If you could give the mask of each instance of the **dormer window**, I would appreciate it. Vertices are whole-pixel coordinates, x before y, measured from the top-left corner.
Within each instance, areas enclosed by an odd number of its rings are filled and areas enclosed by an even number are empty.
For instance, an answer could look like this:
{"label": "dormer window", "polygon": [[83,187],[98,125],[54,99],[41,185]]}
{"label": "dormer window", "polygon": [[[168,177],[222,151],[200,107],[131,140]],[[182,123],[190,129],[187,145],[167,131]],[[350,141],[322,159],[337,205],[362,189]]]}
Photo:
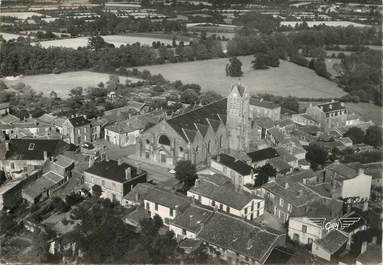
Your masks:
{"label": "dormer window", "polygon": [[35,143],[30,143],[28,147],[29,152],[30,151],[34,150],[35,146]]}

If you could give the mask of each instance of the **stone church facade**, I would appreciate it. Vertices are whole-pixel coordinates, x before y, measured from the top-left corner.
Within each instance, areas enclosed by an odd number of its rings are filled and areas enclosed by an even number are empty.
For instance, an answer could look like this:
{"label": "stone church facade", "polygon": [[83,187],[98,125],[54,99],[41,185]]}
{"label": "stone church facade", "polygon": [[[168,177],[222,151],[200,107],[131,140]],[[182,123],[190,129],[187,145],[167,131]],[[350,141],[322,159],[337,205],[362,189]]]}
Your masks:
{"label": "stone church facade", "polygon": [[174,168],[178,160],[189,160],[198,166],[208,165],[211,158],[223,152],[240,151],[248,152],[250,143],[259,138],[258,133],[253,127],[255,127],[250,114],[250,97],[246,88],[240,84],[236,84],[227,98],[190,111],[167,120],[163,120],[159,123],[147,129],[141,133],[137,140],[136,151],[136,155],[139,159],[170,168]]}

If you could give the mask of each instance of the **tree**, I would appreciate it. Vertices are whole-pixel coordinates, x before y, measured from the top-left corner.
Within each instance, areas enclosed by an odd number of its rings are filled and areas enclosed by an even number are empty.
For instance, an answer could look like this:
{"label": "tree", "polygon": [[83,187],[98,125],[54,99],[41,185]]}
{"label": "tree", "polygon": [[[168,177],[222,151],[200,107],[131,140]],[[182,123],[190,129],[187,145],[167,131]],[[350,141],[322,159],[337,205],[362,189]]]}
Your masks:
{"label": "tree", "polygon": [[202,105],[206,105],[208,104],[222,99],[223,97],[219,94],[214,91],[205,91],[207,92],[203,92],[200,97],[200,102]]}
{"label": "tree", "polygon": [[365,134],[364,134],[363,130],[357,127],[352,127],[342,136],[347,137],[348,137],[352,140],[353,144],[359,144],[363,142],[365,138]]}
{"label": "tree", "polygon": [[60,212],[64,212],[68,210],[68,208],[64,201],[61,198],[57,197],[53,197],[52,200],[52,205],[55,210]]}
{"label": "tree", "polygon": [[100,198],[101,195],[103,191],[102,190],[101,186],[100,186],[96,184],[92,186],[92,193],[96,198]]}
{"label": "tree", "polygon": [[242,65],[242,63],[237,57],[233,57],[229,59],[229,63],[226,66],[226,75],[228,76],[237,77],[242,76],[243,73],[241,69]]}
{"label": "tree", "polygon": [[107,46],[109,46],[108,45],[101,36],[97,35],[89,38],[88,43],[88,48],[97,51]]}
{"label": "tree", "polygon": [[181,97],[180,99],[182,103],[191,104],[193,104],[197,102],[198,100],[198,94],[192,89],[186,89],[186,90],[182,92]]}
{"label": "tree", "polygon": [[48,241],[48,236],[46,232],[39,229],[37,229],[33,232],[32,239],[32,248],[30,253],[31,257],[35,259],[35,262],[39,263],[43,263],[48,261],[50,255],[48,250],[49,246]]}
{"label": "tree", "polygon": [[196,167],[191,161],[187,160],[179,160],[176,165],[175,169],[176,173],[176,177],[183,185],[184,192],[185,191],[189,190],[192,186],[194,186],[195,181],[197,178],[196,171]]}
{"label": "tree", "polygon": [[382,145],[382,129],[379,127],[375,125],[376,126],[370,126],[366,131],[365,140],[364,142],[369,145],[376,147],[374,148],[381,147]]}
{"label": "tree", "polygon": [[310,143],[307,149],[306,155],[306,159],[309,163],[310,161],[311,166],[314,170],[317,169],[318,165],[321,165],[323,168],[324,163],[326,162],[328,157],[328,153],[320,144],[316,143]]}
{"label": "tree", "polygon": [[58,98],[58,94],[54,91],[52,90],[49,95],[51,97],[49,98],[56,99]]}
{"label": "tree", "polygon": [[257,169],[258,175],[256,176],[255,183],[254,183],[256,187],[258,187],[268,182],[270,176],[271,177],[275,177],[276,175],[276,170],[268,163],[263,166],[258,168]]}
{"label": "tree", "polygon": [[255,69],[268,69],[267,62],[268,59],[266,54],[264,53],[257,53],[257,54],[253,56],[255,56],[255,60],[252,61],[253,67]]}
{"label": "tree", "polygon": [[77,87],[72,89],[71,88],[69,96],[73,98],[77,98],[82,96],[83,92],[83,91],[82,87]]}

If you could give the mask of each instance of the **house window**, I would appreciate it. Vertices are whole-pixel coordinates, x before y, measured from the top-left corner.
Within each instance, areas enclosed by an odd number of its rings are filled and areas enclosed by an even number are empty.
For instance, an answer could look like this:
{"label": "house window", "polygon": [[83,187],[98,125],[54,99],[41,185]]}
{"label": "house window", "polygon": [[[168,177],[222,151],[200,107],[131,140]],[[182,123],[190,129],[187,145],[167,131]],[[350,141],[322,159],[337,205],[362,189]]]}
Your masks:
{"label": "house window", "polygon": [[147,150],[145,153],[145,158],[148,159],[150,158],[150,154]]}
{"label": "house window", "polygon": [[146,205],[146,209],[149,210],[150,210],[150,205],[147,201]]}
{"label": "house window", "polygon": [[249,209],[245,208],[244,211],[245,215],[247,215],[247,210]]}
{"label": "house window", "polygon": [[261,202],[258,202],[257,205],[257,209],[260,209],[261,207]]}
{"label": "house window", "polygon": [[11,164],[11,169],[14,169],[15,167],[15,165],[13,161]]}
{"label": "house window", "polygon": [[293,241],[299,241],[299,235],[296,233],[294,233],[293,236]]}
{"label": "house window", "polygon": [[254,211],[254,201],[252,201],[251,206],[251,211]]}
{"label": "house window", "polygon": [[226,174],[227,173],[227,169],[224,165],[223,169],[223,173]]}
{"label": "house window", "polygon": [[222,210],[223,210],[223,206],[224,205],[220,204],[219,209]]}
{"label": "house window", "polygon": [[229,213],[230,213],[230,207],[228,205],[226,208],[226,212]]}
{"label": "house window", "polygon": [[28,147],[29,152],[30,151],[34,150],[35,144],[36,143],[30,143]]}
{"label": "house window", "polygon": [[284,205],[284,201],[281,197],[280,199],[280,206],[283,207]]}
{"label": "house window", "polygon": [[313,239],[312,238],[308,238],[308,243],[310,246],[313,242]]}
{"label": "house window", "polygon": [[198,197],[198,201],[201,201],[202,199],[200,194]]}
{"label": "house window", "polygon": [[186,235],[186,229],[182,229],[182,234],[185,235]]}
{"label": "house window", "polygon": [[288,204],[288,211],[291,212],[292,208],[291,204],[289,202]]}
{"label": "house window", "polygon": [[307,226],[306,225],[302,225],[302,232],[305,233],[307,232]]}
{"label": "house window", "polygon": [[183,147],[179,147],[179,151],[181,154],[184,150],[183,149]]}
{"label": "house window", "polygon": [[155,203],[155,211],[158,211],[158,203]]}
{"label": "house window", "polygon": [[212,206],[215,206],[215,202],[214,199],[211,203]]}
{"label": "house window", "polygon": [[171,207],[170,209],[170,216],[173,216],[174,215],[174,211]]}

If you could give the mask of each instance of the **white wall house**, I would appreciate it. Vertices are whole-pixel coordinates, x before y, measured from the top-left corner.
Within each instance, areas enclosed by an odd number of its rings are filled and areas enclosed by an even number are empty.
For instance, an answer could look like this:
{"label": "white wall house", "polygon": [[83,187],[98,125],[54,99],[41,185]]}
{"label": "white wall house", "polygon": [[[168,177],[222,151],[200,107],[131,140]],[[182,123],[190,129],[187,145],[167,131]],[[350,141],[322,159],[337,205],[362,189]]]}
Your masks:
{"label": "white wall house", "polygon": [[[221,211],[249,220],[253,220],[258,217],[263,215],[265,203],[263,198],[257,196],[249,193],[243,190],[236,190],[233,184],[229,183],[218,185],[205,180],[198,180],[195,186],[187,192],[187,196],[193,198],[193,200],[198,201],[200,204],[213,207]],[[204,192],[207,190],[211,191],[208,193]],[[210,186],[210,189],[205,187]]]}
{"label": "white wall house", "polygon": [[[246,184],[254,184],[255,176],[254,172],[251,170],[252,168],[241,161],[237,161],[237,163],[243,163],[244,170],[239,170],[224,164],[219,161],[215,160],[211,160],[210,168],[214,170],[219,172],[219,173],[224,175],[232,180],[235,185],[243,186]],[[246,170],[246,167],[251,168],[248,170]]]}
{"label": "white wall house", "polygon": [[169,191],[157,187],[152,189],[145,195],[144,200],[144,205],[145,209],[149,214],[152,219],[156,215],[161,217],[165,225],[169,225],[169,221],[172,220],[190,204],[190,202],[187,197],[173,193]]}
{"label": "white wall house", "polygon": [[290,239],[300,244],[304,245],[311,244],[316,240],[321,238],[325,235],[324,234],[323,226],[319,224],[319,225],[308,218],[302,217],[291,217],[290,219],[289,217],[288,235]]}

